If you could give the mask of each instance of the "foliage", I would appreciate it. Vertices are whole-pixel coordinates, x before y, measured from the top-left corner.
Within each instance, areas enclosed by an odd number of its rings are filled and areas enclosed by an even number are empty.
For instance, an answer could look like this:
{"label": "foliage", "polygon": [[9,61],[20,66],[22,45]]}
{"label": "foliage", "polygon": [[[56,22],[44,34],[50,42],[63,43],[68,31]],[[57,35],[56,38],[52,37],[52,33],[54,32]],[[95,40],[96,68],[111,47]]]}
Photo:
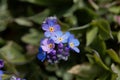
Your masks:
{"label": "foliage", "polygon": [[[5,68],[2,68],[5,72],[4,76],[3,74],[3,79],[9,79],[13,75],[23,78],[27,80],[120,80],[120,24],[120,1],[118,0],[0,0],[0,58],[4,60],[5,64]],[[58,20],[61,27],[64,32],[69,31],[74,34],[76,38],[80,41],[80,45],[79,48],[81,52],[77,54],[73,51],[70,52],[70,56],[68,60],[69,61],[61,61],[57,64],[50,64],[47,62],[42,62],[37,59],[36,56],[37,55],[40,42],[44,35],[42,30],[41,25],[45,18],[49,17],[47,16],[57,16],[59,20]]]}

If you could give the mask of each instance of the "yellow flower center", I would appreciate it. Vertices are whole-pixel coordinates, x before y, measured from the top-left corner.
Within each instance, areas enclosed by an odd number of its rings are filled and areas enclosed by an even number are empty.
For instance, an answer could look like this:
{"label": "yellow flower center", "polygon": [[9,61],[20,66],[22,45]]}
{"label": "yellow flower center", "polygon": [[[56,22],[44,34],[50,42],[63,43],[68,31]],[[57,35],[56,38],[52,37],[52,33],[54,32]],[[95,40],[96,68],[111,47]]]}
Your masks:
{"label": "yellow flower center", "polygon": [[53,46],[53,44],[49,44],[49,48],[52,48]]}
{"label": "yellow flower center", "polygon": [[74,47],[74,45],[71,41],[70,46],[70,47]]}
{"label": "yellow flower center", "polygon": [[50,32],[54,32],[54,28],[52,27],[50,27],[49,30]]}
{"label": "yellow flower center", "polygon": [[60,37],[60,38],[57,39],[59,40],[60,42],[64,39]]}

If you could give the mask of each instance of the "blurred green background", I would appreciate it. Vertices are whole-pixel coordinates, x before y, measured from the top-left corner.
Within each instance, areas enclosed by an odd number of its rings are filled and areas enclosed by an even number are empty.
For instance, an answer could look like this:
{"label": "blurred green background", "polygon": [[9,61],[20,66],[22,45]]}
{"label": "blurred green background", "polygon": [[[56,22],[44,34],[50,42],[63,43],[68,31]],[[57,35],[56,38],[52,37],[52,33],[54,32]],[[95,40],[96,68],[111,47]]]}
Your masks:
{"label": "blurred green background", "polygon": [[[5,65],[3,69],[6,72],[3,76],[3,80],[9,80],[9,79],[12,75],[29,80],[120,80],[120,1],[118,0],[0,0],[0,58],[4,60],[5,61]],[[81,44],[80,44],[79,48],[81,52],[78,54],[74,52],[71,51],[70,54],[68,61],[61,61],[57,64],[50,64],[47,62],[40,62],[36,57],[38,50],[40,40],[44,37],[43,33],[44,33],[41,28],[41,25],[45,18],[49,17],[47,16],[57,16],[59,20],[59,24],[60,24],[63,31],[69,31],[74,34],[76,38],[78,38]]]}

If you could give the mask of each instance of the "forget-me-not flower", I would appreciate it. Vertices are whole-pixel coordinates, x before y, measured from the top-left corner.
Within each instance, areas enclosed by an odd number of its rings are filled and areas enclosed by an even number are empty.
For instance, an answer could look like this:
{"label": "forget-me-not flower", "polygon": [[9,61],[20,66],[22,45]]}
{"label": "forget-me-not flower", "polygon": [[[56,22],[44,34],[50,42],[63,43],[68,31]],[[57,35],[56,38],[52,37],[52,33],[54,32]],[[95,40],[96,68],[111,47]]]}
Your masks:
{"label": "forget-me-not flower", "polygon": [[54,35],[56,31],[60,31],[60,26],[61,25],[57,24],[57,18],[55,17],[49,17],[43,22],[42,27],[42,29],[45,30],[44,36],[45,34],[46,37],[50,37]]}
{"label": "forget-me-not flower", "polygon": [[70,35],[69,31],[68,33],[67,31],[64,35],[61,31],[57,31],[55,35],[56,36],[52,36],[51,39],[53,39],[56,44],[63,43],[67,43],[68,39],[68,38]]}
{"label": "forget-me-not flower", "polygon": [[68,43],[68,44],[70,48],[78,53],[81,51],[77,48],[77,45],[78,47],[80,43],[79,42],[77,38],[76,40],[72,34],[69,38]]}
{"label": "forget-me-not flower", "polygon": [[58,63],[60,59],[61,60],[66,60],[64,61],[68,60],[68,58],[70,54],[70,50],[73,50],[78,53],[81,51],[76,47],[78,47],[80,43],[79,43],[78,39],[75,38],[73,34],[70,34],[70,32],[67,32],[63,33],[60,28],[60,25],[57,23],[58,21],[56,17],[49,17],[43,22],[42,27],[42,29],[45,31],[44,36],[45,34],[45,38],[41,41],[39,51],[37,57],[37,58],[43,62],[45,60],[46,60],[50,63]]}
{"label": "forget-me-not flower", "polygon": [[48,53],[49,53],[54,49],[55,45],[53,40],[51,39],[46,38],[41,41],[41,46],[42,50]]}

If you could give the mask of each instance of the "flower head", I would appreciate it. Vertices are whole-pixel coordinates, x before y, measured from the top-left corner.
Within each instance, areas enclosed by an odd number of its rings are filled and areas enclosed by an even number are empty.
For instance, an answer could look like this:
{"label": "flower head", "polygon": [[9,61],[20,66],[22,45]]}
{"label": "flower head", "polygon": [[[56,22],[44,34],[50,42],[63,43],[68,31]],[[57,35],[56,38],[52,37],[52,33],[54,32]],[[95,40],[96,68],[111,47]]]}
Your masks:
{"label": "flower head", "polygon": [[45,33],[44,33],[46,37],[51,37],[53,34],[54,36],[56,31],[60,31],[60,26],[61,25],[57,24],[57,18],[55,17],[48,17],[43,23],[42,25],[42,29],[46,31]]}
{"label": "flower head", "polygon": [[54,49],[55,45],[53,40],[51,39],[46,38],[41,41],[41,46],[42,50],[48,53],[49,53]]}
{"label": "flower head", "polygon": [[53,39],[56,44],[63,43],[67,43],[68,39],[68,38],[70,35],[69,31],[68,33],[67,31],[64,35],[61,31],[57,31],[55,35],[56,36],[52,36],[51,39]]}
{"label": "flower head", "polygon": [[64,61],[68,60],[68,58],[70,54],[70,52],[69,54],[70,50],[73,50],[77,52],[78,53],[81,51],[76,47],[78,47],[80,43],[79,42],[77,39],[75,39],[73,34],[70,34],[70,32],[63,33],[60,29],[60,25],[57,22],[57,18],[55,17],[49,17],[43,22],[42,27],[42,29],[46,32],[44,33],[46,38],[42,40],[40,45],[39,52],[37,56],[37,58],[43,62],[45,60],[49,61],[48,62],[53,64],[54,63],[58,63],[60,59],[61,60],[66,60]]}
{"label": "flower head", "polygon": [[70,48],[78,53],[81,51],[77,48],[77,45],[78,47],[80,43],[79,42],[77,38],[76,40],[72,34],[69,38],[68,43],[68,44]]}

